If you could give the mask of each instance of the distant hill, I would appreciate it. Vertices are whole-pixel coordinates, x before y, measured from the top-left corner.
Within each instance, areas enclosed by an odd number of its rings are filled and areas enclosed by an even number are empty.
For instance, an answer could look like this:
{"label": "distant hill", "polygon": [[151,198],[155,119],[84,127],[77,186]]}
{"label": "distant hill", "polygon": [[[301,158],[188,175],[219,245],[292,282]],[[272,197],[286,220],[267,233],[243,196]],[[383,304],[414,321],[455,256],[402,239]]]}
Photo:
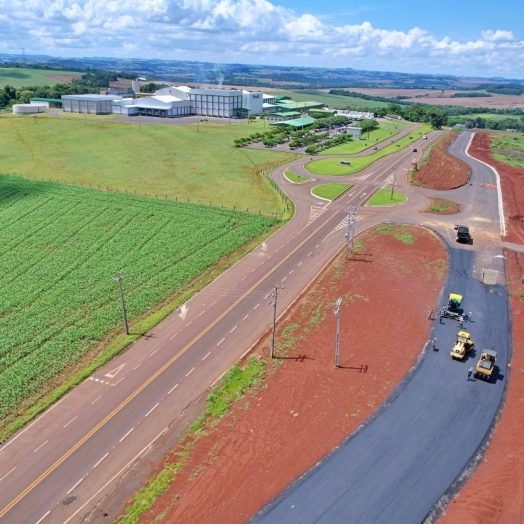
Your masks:
{"label": "distant hill", "polygon": [[238,85],[253,87],[272,87],[286,89],[322,89],[342,87],[354,87],[420,89],[477,89],[481,86],[493,83],[506,83],[524,87],[524,82],[520,79],[511,79],[460,77],[451,75],[417,74],[358,70],[349,68],[333,69],[298,67],[250,65],[238,64],[215,64],[207,62],[201,62],[149,59],[83,58],[64,58],[41,55],[27,55],[22,63],[20,55],[0,54],[0,65],[16,62],[25,67],[47,67],[51,69],[67,69],[71,71],[83,71],[90,69],[131,73],[153,80],[185,84],[198,83]]}

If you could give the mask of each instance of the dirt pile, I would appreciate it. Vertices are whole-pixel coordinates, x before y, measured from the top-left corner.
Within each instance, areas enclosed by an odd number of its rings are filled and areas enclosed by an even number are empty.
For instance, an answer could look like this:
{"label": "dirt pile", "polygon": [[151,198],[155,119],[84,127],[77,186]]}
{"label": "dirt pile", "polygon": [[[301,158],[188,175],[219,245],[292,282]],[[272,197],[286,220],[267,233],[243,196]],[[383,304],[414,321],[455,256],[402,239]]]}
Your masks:
{"label": "dirt pile", "polygon": [[[341,255],[290,310],[278,326],[276,360],[267,366],[263,385],[257,387],[254,395],[248,394],[238,401],[222,419],[192,446],[185,466],[150,511],[141,518],[142,523],[156,522],[161,514],[165,523],[232,524],[243,523],[299,476],[335,447],[375,411],[412,366],[426,340],[430,325],[427,316],[430,309],[435,309],[447,266],[446,253],[438,238],[426,230],[412,226],[385,225],[358,236],[358,253],[348,262]],[[332,310],[337,298],[342,298],[340,368],[334,368],[336,318]],[[268,340],[263,340],[255,350],[255,355],[266,357],[268,351]],[[165,460],[170,463],[179,457],[176,449]]]}
{"label": "dirt pile", "polygon": [[524,244],[524,169],[512,166],[495,159],[492,154],[491,147],[492,135],[485,132],[477,132],[474,136],[469,151],[472,156],[494,167],[498,172],[500,177],[504,208],[504,214],[506,219],[507,235],[504,240],[511,242]]}
{"label": "dirt pile", "polygon": [[455,131],[448,133],[433,146],[428,157],[427,164],[419,166],[419,169],[413,173],[412,179],[414,183],[422,187],[439,190],[451,190],[463,186],[468,182],[470,174],[470,169],[468,165],[452,156],[448,152],[448,148],[458,135]]}

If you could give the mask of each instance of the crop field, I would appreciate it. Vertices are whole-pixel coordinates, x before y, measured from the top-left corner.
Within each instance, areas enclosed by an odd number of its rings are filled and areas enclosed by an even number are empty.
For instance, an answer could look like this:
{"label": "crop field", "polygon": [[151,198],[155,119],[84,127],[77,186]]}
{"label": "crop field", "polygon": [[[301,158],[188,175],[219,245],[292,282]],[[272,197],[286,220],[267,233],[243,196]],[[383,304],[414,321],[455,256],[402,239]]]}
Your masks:
{"label": "crop field", "polygon": [[118,270],[124,270],[125,276],[123,284],[132,332],[134,319],[163,302],[166,298],[183,292],[197,276],[252,239],[270,230],[276,220],[269,217],[199,205],[177,203],[46,182],[30,181],[16,176],[0,176],[0,284],[2,291],[0,312],[0,425],[11,419],[25,399],[43,391],[44,386],[99,346],[113,330],[121,328],[122,320],[118,287],[113,278]]}
{"label": "crop field", "polygon": [[75,72],[68,72],[53,70],[22,68],[0,68],[0,89],[6,85],[10,85],[16,88],[27,86],[40,86],[47,85],[51,86],[60,83],[65,83],[70,82],[72,78],[79,78],[81,73]]}
{"label": "crop field", "polygon": [[184,125],[122,123],[43,116],[39,117],[0,117],[0,173],[21,174],[26,177],[72,183],[93,188],[112,189],[143,195],[205,203],[220,206],[241,208],[269,214],[282,211],[281,200],[259,172],[294,156],[288,153],[234,147],[233,140],[263,129],[263,122],[255,121],[249,125],[200,125],[200,132],[196,126]]}

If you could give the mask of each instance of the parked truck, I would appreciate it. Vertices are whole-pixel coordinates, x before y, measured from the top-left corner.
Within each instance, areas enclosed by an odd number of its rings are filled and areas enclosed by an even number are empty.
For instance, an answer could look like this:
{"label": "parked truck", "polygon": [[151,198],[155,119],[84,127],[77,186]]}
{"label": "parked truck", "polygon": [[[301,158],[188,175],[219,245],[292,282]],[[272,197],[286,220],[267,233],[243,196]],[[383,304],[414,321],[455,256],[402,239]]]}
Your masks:
{"label": "parked truck", "polygon": [[468,243],[468,245],[471,241],[471,236],[468,227],[460,225],[455,225],[455,229],[457,232],[456,241],[460,243]]}
{"label": "parked truck", "polygon": [[495,365],[497,354],[496,350],[490,349],[483,349],[479,360],[476,366],[474,377],[489,381],[493,375],[495,369]]}
{"label": "parked truck", "polygon": [[466,357],[467,353],[473,350],[475,346],[473,341],[472,341],[468,332],[464,331],[459,331],[457,335],[457,339],[455,344],[453,348],[450,353],[451,357],[455,359],[462,360]]}

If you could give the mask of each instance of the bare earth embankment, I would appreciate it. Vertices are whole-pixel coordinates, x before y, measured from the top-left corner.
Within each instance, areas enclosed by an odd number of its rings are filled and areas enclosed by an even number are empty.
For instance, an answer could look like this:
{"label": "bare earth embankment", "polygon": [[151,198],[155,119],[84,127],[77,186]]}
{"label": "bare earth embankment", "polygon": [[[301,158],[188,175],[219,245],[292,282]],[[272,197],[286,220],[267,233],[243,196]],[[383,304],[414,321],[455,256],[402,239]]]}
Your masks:
{"label": "bare earth embankment", "polygon": [[[184,440],[165,459],[167,463],[188,459],[185,466],[140,522],[153,524],[162,515],[162,522],[192,524],[242,524],[293,481],[339,444],[374,412],[402,379],[415,361],[426,341],[430,325],[426,312],[435,309],[445,274],[447,254],[438,238],[427,230],[418,227],[385,225],[359,235],[359,252],[348,262],[340,255],[334,262],[288,312],[277,328],[277,360],[267,366],[262,384],[234,404],[218,424],[198,437],[190,436]],[[338,297],[343,298],[341,314],[341,368],[334,367],[334,354],[336,323],[333,306]],[[259,359],[268,355],[268,339],[264,339],[253,352]]]}

